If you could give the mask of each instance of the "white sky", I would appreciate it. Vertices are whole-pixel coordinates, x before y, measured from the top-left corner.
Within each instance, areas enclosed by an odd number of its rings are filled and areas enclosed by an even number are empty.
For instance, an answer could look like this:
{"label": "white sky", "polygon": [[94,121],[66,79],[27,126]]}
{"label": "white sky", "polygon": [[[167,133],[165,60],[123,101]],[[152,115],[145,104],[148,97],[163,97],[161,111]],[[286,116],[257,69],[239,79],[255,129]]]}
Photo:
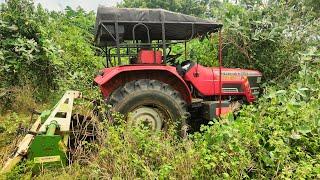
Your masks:
{"label": "white sky", "polygon": [[[96,11],[99,4],[101,4],[107,6],[114,6],[118,3],[122,1],[120,0],[34,0],[35,4],[37,4],[39,3],[46,8],[50,10],[62,11],[67,6],[69,6],[73,8],[74,9],[80,6],[85,10],[88,11],[92,11],[90,10]],[[4,2],[6,0],[0,0],[0,3]]]}

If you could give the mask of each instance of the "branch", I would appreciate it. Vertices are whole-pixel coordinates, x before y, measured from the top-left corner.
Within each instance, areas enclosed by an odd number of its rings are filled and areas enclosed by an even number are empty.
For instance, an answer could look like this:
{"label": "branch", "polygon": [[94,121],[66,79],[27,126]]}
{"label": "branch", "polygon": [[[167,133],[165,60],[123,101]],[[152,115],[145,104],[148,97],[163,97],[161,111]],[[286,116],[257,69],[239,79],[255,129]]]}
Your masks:
{"label": "branch", "polygon": [[242,47],[236,43],[233,39],[229,38],[227,38],[228,41],[235,46],[236,46],[236,47],[238,50],[239,51],[247,58],[249,63],[251,63],[251,59],[252,59],[249,54],[248,50],[246,48]]}

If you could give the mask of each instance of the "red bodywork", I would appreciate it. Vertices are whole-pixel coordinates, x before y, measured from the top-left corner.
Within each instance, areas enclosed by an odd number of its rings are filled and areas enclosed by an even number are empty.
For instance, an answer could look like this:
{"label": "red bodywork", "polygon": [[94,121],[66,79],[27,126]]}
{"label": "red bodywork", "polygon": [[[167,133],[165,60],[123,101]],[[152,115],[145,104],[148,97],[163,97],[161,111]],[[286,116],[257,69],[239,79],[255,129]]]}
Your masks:
{"label": "red bodywork", "polygon": [[137,63],[140,64],[161,64],[162,62],[162,53],[161,51],[145,50],[141,50],[143,51],[139,51],[138,55],[138,59]]}
{"label": "red bodywork", "polygon": [[[220,95],[219,72],[219,68],[213,68],[205,67],[196,64],[188,70],[184,76],[179,75],[175,67],[171,66],[154,64],[139,64],[135,65],[130,65],[107,68],[103,69],[101,74],[95,78],[95,81],[99,86],[105,99],[107,99],[112,92],[119,87],[129,81],[141,79],[155,79],[166,83],[170,85],[180,93],[189,105],[192,101],[192,97],[190,89],[188,85],[192,85],[203,97],[207,97]],[[261,77],[261,73],[253,70],[222,68],[222,76],[221,81],[223,90],[221,95],[234,96],[245,96],[248,102],[252,102],[256,99],[252,92],[248,79],[248,77]],[[238,92],[230,92],[224,90],[237,89],[233,87],[238,87]]]}
{"label": "red bodywork", "polygon": [[[260,77],[261,79],[262,74],[258,71],[242,69],[232,68],[225,68],[221,67],[222,75],[221,80],[222,86],[222,90],[224,86],[229,87],[234,87],[235,90],[238,86],[238,92],[223,91],[221,95],[236,96],[245,96],[248,102],[252,102],[255,100],[255,96],[252,94],[250,85],[249,84],[248,77]],[[219,68],[214,67],[212,68],[204,67],[200,65],[195,65],[184,75],[184,80],[191,83],[198,91],[201,95],[206,96],[220,95]]]}
{"label": "red bodywork", "polygon": [[97,76],[95,79],[95,81],[99,86],[105,99],[107,99],[112,92],[119,87],[127,82],[140,79],[152,79],[161,81],[166,83],[170,85],[181,94],[183,98],[187,103],[191,103],[192,98],[190,90],[186,83],[182,78],[177,72],[175,67],[171,66],[152,64],[154,65],[144,64],[146,65],[141,64],[137,65],[128,65],[108,68],[102,69],[102,74]]}

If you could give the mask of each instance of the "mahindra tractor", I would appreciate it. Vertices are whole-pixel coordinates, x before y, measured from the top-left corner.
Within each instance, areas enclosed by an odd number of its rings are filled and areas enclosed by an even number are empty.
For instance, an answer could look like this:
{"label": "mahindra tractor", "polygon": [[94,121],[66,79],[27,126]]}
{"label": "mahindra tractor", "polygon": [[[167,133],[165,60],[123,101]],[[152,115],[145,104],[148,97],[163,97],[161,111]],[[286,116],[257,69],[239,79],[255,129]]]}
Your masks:
{"label": "mahindra tractor", "polygon": [[[182,134],[186,132],[188,122],[201,118],[209,121],[217,117],[232,111],[234,105],[254,102],[259,94],[259,85],[262,75],[259,71],[235,68],[226,68],[222,66],[221,45],[221,32],[222,24],[216,22],[178,13],[171,12],[161,9],[144,9],[114,8],[99,6],[97,13],[95,31],[95,41],[97,46],[103,47],[106,57],[106,66],[94,80],[100,88],[105,102],[112,106],[112,110],[123,114],[129,123],[136,124],[146,124],[154,130],[166,130],[171,123],[178,123]],[[219,67],[205,67],[199,64],[197,60],[189,59],[187,54],[187,42],[195,38],[206,37],[215,32],[219,32]],[[172,46],[181,43],[184,47],[184,57],[178,57],[182,54],[172,54]]]}

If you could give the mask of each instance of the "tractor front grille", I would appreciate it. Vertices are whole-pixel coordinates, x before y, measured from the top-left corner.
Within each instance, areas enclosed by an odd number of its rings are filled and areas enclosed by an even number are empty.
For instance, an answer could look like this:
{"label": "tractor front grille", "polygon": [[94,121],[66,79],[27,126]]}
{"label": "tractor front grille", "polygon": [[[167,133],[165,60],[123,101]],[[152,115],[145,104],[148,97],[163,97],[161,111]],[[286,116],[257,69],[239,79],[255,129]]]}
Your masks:
{"label": "tractor front grille", "polygon": [[222,87],[223,92],[230,93],[234,93],[243,92],[241,85],[242,84],[223,84]]}
{"label": "tractor front grille", "polygon": [[248,79],[250,86],[251,91],[254,96],[256,97],[258,96],[260,92],[260,88],[261,76],[249,76]]}

